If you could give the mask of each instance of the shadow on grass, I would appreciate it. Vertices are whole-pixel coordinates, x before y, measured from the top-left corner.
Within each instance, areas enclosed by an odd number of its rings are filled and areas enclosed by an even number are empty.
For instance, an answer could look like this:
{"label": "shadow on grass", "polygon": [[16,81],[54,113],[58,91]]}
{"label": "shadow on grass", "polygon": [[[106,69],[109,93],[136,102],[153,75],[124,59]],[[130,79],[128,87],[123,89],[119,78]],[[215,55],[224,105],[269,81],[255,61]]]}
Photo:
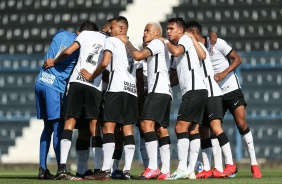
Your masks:
{"label": "shadow on grass", "polygon": [[31,176],[0,176],[0,179],[21,179],[26,180],[24,179],[28,180],[33,179],[38,180],[37,177]]}

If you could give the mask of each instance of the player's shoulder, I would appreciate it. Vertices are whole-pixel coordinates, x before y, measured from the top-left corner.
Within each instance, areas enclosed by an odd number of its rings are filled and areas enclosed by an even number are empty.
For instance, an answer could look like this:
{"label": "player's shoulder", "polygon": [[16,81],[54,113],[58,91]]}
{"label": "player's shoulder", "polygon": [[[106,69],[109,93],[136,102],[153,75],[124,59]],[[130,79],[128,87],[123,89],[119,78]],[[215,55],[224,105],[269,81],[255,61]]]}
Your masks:
{"label": "player's shoulder", "polygon": [[226,44],[228,43],[223,39],[221,38],[217,38],[216,44],[214,45],[218,45],[217,44],[219,45]]}

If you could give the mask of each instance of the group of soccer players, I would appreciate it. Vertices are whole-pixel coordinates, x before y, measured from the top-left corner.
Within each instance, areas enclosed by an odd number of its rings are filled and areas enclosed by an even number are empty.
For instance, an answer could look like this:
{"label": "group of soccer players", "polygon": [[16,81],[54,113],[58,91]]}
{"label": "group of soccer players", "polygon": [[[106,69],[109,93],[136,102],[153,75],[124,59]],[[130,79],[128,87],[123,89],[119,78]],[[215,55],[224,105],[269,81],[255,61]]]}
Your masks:
{"label": "group of soccer players", "polygon": [[[128,23],[125,17],[119,16],[108,21],[101,33],[95,23],[88,21],[82,24],[76,35],[65,31],[58,32],[54,37],[36,82],[36,98],[38,118],[44,120],[44,128],[40,141],[40,160],[39,179],[92,180],[109,180],[115,177],[114,173],[118,168],[118,160],[113,166],[112,159],[120,160],[123,149],[125,156],[125,163],[120,175],[121,179],[131,180],[131,167],[135,150],[135,142],[133,134],[133,124],[137,124],[140,131],[142,154],[145,169],[137,179],[173,180],[187,178],[191,179],[202,178],[223,178],[232,176],[237,172],[237,168],[233,160],[229,140],[221,126],[225,112],[229,110],[233,116],[238,129],[244,141],[251,160],[251,170],[255,178],[262,177],[256,159],[252,135],[245,118],[245,103],[238,79],[234,71],[241,63],[241,57],[223,40],[217,37],[216,43],[208,37],[201,36],[201,25],[195,21],[184,22],[183,18],[173,18],[168,21],[167,28],[167,39],[162,37],[162,29],[159,23],[150,22],[144,27],[143,47],[140,51],[127,37]],[[168,131],[172,96],[171,87],[179,85],[181,90],[182,98],[175,127],[179,163],[176,171],[170,174],[170,136]],[[75,127],[86,122],[86,129],[79,130],[79,138],[76,145],[78,156],[78,168],[76,176],[68,172],[66,165],[68,154],[72,140],[72,133]],[[59,169],[54,177],[45,166],[51,139],[53,131],[53,142]],[[89,145],[92,150],[94,158],[94,173],[88,171],[87,163]],[[201,146],[204,169],[199,174],[194,171]],[[213,153],[214,159],[214,169],[211,168],[211,157]],[[160,157],[161,167],[159,170],[158,153]],[[222,163],[222,152],[224,157],[225,169]],[[102,157],[103,163],[100,169],[100,163]]]}

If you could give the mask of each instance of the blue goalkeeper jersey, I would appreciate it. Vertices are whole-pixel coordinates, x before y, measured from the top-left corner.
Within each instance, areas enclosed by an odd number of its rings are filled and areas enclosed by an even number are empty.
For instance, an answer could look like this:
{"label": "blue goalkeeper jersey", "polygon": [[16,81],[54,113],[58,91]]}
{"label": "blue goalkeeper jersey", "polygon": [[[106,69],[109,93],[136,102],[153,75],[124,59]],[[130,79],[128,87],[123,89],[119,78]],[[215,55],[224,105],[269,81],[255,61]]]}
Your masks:
{"label": "blue goalkeeper jersey", "polygon": [[[58,63],[54,66],[50,68],[46,69],[42,67],[38,76],[37,77],[36,82],[51,88],[59,92],[64,93],[71,73],[77,61],[79,54],[79,50],[73,52],[68,58]],[[52,58],[56,58],[61,52],[72,44],[75,40],[77,36],[77,34],[68,32],[68,31],[63,30],[56,33],[53,38],[48,51],[44,59]]]}

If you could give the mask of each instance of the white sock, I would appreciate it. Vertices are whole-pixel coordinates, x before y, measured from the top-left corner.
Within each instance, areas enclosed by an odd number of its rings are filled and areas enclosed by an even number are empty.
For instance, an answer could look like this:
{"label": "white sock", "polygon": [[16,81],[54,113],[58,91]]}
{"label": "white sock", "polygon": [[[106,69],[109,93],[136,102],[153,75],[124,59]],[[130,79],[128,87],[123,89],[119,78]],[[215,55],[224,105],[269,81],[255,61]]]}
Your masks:
{"label": "white sock", "polygon": [[111,169],[111,164],[113,155],[115,148],[115,144],[116,143],[113,142],[109,143],[103,144],[103,155],[104,157],[103,162],[102,171],[109,170]]}
{"label": "white sock", "polygon": [[125,145],[124,148],[125,158],[125,162],[124,166],[123,171],[131,170],[131,167],[134,155],[135,149],[135,145],[129,144],[130,145]]}
{"label": "white sock", "polygon": [[100,164],[102,157],[103,151],[101,147],[92,147],[93,158],[94,164],[94,169],[100,169]]}
{"label": "white sock", "polygon": [[254,147],[253,138],[251,131],[250,132],[246,133],[248,134],[242,135],[243,141],[244,139],[244,144],[245,148],[247,151],[249,155],[251,163],[251,165],[258,165],[257,163],[255,151]]}
{"label": "white sock", "polygon": [[202,154],[203,164],[204,168],[203,169],[207,171],[209,171],[211,168],[211,161],[212,151],[212,147],[207,147],[209,148],[202,149]]}
{"label": "white sock", "polygon": [[219,142],[217,138],[213,138],[212,140],[211,138],[212,145],[213,147],[212,148],[214,160],[214,169],[215,167],[218,171],[223,172],[222,154],[222,152],[221,148],[219,144]]}
{"label": "white sock", "polygon": [[161,169],[161,173],[166,174],[169,172],[170,172],[170,145],[168,144],[166,144],[162,146],[159,149],[160,157],[162,165]]}
{"label": "white sock", "polygon": [[[161,158],[160,149],[157,149],[157,166],[160,167],[158,166],[162,163]],[[158,145],[158,147],[159,147],[159,146]]]}
{"label": "white sock", "polygon": [[183,171],[187,171],[187,161],[188,155],[189,143],[189,139],[187,138],[181,138],[183,139],[178,139],[177,147],[178,151],[178,157],[179,161],[178,168],[179,169]]}
{"label": "white sock", "polygon": [[85,167],[86,164],[87,166],[87,161],[89,153],[89,150],[77,150],[77,173],[83,175],[85,172],[86,165]]}
{"label": "white sock", "polygon": [[148,168],[149,160],[145,144],[145,140],[144,138],[140,138],[140,151],[143,162],[144,168]]}
{"label": "white sock", "polygon": [[149,160],[148,168],[155,170],[158,168],[158,143],[156,139],[155,141],[145,142],[147,153]]}
{"label": "white sock", "polygon": [[233,159],[231,149],[229,141],[228,143],[227,143],[221,147],[223,155],[224,155],[225,159],[225,164],[228,164],[233,165]]}
{"label": "white sock", "polygon": [[200,138],[197,138],[190,141],[189,158],[188,172],[189,174],[194,172],[194,170],[198,157],[200,146],[201,145]]}
{"label": "white sock", "polygon": [[68,155],[71,145],[71,141],[67,139],[62,139],[60,143],[61,152],[60,155],[60,164],[66,164]]}

